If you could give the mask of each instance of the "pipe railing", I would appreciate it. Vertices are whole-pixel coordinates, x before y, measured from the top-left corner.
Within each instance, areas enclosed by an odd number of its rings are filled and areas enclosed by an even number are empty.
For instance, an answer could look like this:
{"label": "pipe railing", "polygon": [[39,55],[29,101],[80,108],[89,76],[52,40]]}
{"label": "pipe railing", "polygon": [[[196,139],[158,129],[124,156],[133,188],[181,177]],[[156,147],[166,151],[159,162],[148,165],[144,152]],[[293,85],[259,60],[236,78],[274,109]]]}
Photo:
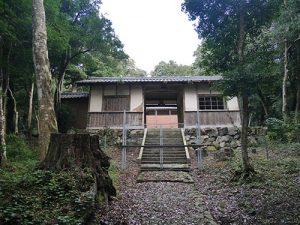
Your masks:
{"label": "pipe railing", "polygon": [[[201,139],[200,118],[200,113],[201,112],[197,111],[196,135],[196,144],[187,144],[185,140],[184,133],[184,123],[176,123],[181,130],[182,137],[184,138],[183,145],[174,145],[164,144],[163,137],[164,139],[163,132],[164,126],[173,125],[175,124],[173,123],[168,123],[160,124],[159,127],[159,131],[160,133],[159,138],[151,138],[148,140],[159,140],[159,145],[145,145],[145,141],[147,132],[147,124],[141,124],[145,128],[144,131],[143,141],[142,145],[133,145],[127,144],[127,131],[130,130],[134,129],[135,126],[139,128],[141,127],[141,125],[135,125],[126,124],[126,111],[124,111],[123,116],[123,122],[122,143],[121,147],[122,153],[122,169],[125,170],[126,168],[126,152],[127,148],[132,147],[140,147],[141,149],[138,160],[139,159],[140,161],[142,157],[142,153],[141,151],[146,147],[155,148],[159,148],[160,156],[160,168],[163,169],[164,158],[163,160],[163,158],[164,148],[171,147],[184,147],[186,152],[188,147],[191,147],[196,148],[197,162],[197,166],[199,170],[203,170],[203,159]],[[167,138],[170,139],[177,139],[175,138]],[[188,152],[186,154],[189,156]],[[152,129],[156,129],[158,128],[154,128]],[[127,128],[130,127],[130,129]]]}

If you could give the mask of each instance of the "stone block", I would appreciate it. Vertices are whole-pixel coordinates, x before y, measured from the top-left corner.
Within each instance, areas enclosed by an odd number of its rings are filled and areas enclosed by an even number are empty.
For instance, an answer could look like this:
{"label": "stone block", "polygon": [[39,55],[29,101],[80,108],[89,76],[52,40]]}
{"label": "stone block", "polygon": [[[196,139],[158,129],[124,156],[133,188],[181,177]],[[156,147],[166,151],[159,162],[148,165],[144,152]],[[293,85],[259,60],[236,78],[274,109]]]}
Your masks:
{"label": "stone block", "polygon": [[220,145],[221,148],[223,148],[227,145],[226,144],[225,142],[221,142]]}
{"label": "stone block", "polygon": [[206,147],[206,148],[208,152],[213,151],[217,151],[217,148],[215,146],[211,145],[209,146]]}
{"label": "stone block", "polygon": [[220,144],[219,143],[215,141],[215,142],[212,143],[213,145],[217,150],[220,149]]}
{"label": "stone block", "polygon": [[223,128],[219,128],[218,131],[219,136],[224,136],[228,134],[228,128],[226,127],[221,127]]}
{"label": "stone block", "polygon": [[232,157],[234,153],[232,149],[228,147],[225,147],[220,150],[223,151],[226,157],[227,156],[228,157]]}
{"label": "stone block", "polygon": [[234,135],[238,134],[237,128],[235,127],[231,127],[229,128],[228,129],[228,135],[232,136],[236,136]]}
{"label": "stone block", "polygon": [[210,137],[217,137],[218,135],[218,130],[215,128],[205,128],[204,130],[206,134]]}

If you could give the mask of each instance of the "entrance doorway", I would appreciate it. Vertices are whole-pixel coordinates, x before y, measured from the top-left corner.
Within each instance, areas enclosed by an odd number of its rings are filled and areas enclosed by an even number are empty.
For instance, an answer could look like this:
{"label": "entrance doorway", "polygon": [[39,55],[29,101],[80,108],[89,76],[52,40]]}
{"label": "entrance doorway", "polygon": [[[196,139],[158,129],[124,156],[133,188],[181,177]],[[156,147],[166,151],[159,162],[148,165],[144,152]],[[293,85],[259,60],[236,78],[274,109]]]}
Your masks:
{"label": "entrance doorway", "polygon": [[145,119],[147,128],[176,128],[180,127],[183,122],[183,97],[182,93],[181,88],[177,87],[167,87],[163,86],[165,87],[149,88],[144,91],[145,103]]}

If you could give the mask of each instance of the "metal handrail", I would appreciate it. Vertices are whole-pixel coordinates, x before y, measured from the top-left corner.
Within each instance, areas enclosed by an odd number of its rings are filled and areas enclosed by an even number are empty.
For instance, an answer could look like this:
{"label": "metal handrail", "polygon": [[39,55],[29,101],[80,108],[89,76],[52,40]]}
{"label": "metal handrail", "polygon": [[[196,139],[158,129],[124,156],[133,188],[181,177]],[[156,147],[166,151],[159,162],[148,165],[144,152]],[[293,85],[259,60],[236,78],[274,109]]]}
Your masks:
{"label": "metal handrail", "polygon": [[[124,111],[123,122],[123,138],[121,147],[122,151],[122,169],[126,169],[126,148],[131,147],[139,147],[142,149],[145,147],[155,148],[159,148],[160,156],[160,168],[163,169],[164,158],[163,160],[163,158],[164,148],[169,147],[192,147],[196,148],[198,169],[201,170],[203,169],[202,147],[201,140],[200,118],[200,113],[198,109],[197,111],[197,115],[196,132],[197,136],[196,143],[198,144],[186,144],[186,142],[185,141],[183,145],[170,145],[168,144],[164,145],[163,140],[163,126],[170,125],[177,125],[180,129],[180,127],[184,127],[184,123],[168,123],[160,124],[159,127],[160,137],[159,137],[160,142],[159,145],[145,145],[145,142],[141,145],[127,145],[126,141],[127,135],[127,131],[126,126],[127,128],[126,119],[126,111]],[[140,128],[141,126],[147,129],[151,129],[147,124],[133,125],[129,125],[128,123],[128,128],[131,127],[138,127]],[[184,137],[184,131],[182,128],[181,132],[183,139]],[[157,129],[158,124],[154,124],[149,126],[155,126],[157,127],[152,129]],[[150,140],[157,140],[158,138],[150,138]],[[176,139],[171,137],[169,138],[166,139]],[[145,133],[144,136],[143,140],[145,140]]]}
{"label": "metal handrail", "polygon": [[160,126],[160,168],[163,169],[163,146],[162,148],[163,144],[163,133],[162,126]]}

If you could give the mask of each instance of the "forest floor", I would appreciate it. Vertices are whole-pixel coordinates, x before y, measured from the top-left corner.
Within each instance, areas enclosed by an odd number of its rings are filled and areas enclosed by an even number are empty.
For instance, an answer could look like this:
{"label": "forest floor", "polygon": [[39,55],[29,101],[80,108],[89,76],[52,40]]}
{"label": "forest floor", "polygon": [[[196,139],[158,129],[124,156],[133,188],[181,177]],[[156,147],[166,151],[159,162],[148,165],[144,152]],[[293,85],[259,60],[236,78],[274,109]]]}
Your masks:
{"label": "forest floor", "polygon": [[[190,174],[195,183],[183,182],[137,182],[139,174],[139,167],[136,161],[138,149],[129,150],[127,158],[127,170],[121,173],[115,184],[118,189],[118,196],[105,208],[101,208],[96,215],[95,224],[221,224],[299,224],[300,218],[300,144],[293,145],[277,146],[271,151],[269,160],[265,160],[265,153],[263,148],[257,148],[255,153],[250,153],[251,160],[257,172],[255,177],[245,182],[236,180],[234,175],[241,169],[238,163],[239,155],[238,151],[232,160],[218,162],[208,156],[205,160],[205,170],[200,172],[196,169],[194,153],[191,151],[192,161],[192,170]],[[118,169],[120,165],[120,150],[114,150],[110,154]],[[154,177],[153,172],[149,177]]]}

